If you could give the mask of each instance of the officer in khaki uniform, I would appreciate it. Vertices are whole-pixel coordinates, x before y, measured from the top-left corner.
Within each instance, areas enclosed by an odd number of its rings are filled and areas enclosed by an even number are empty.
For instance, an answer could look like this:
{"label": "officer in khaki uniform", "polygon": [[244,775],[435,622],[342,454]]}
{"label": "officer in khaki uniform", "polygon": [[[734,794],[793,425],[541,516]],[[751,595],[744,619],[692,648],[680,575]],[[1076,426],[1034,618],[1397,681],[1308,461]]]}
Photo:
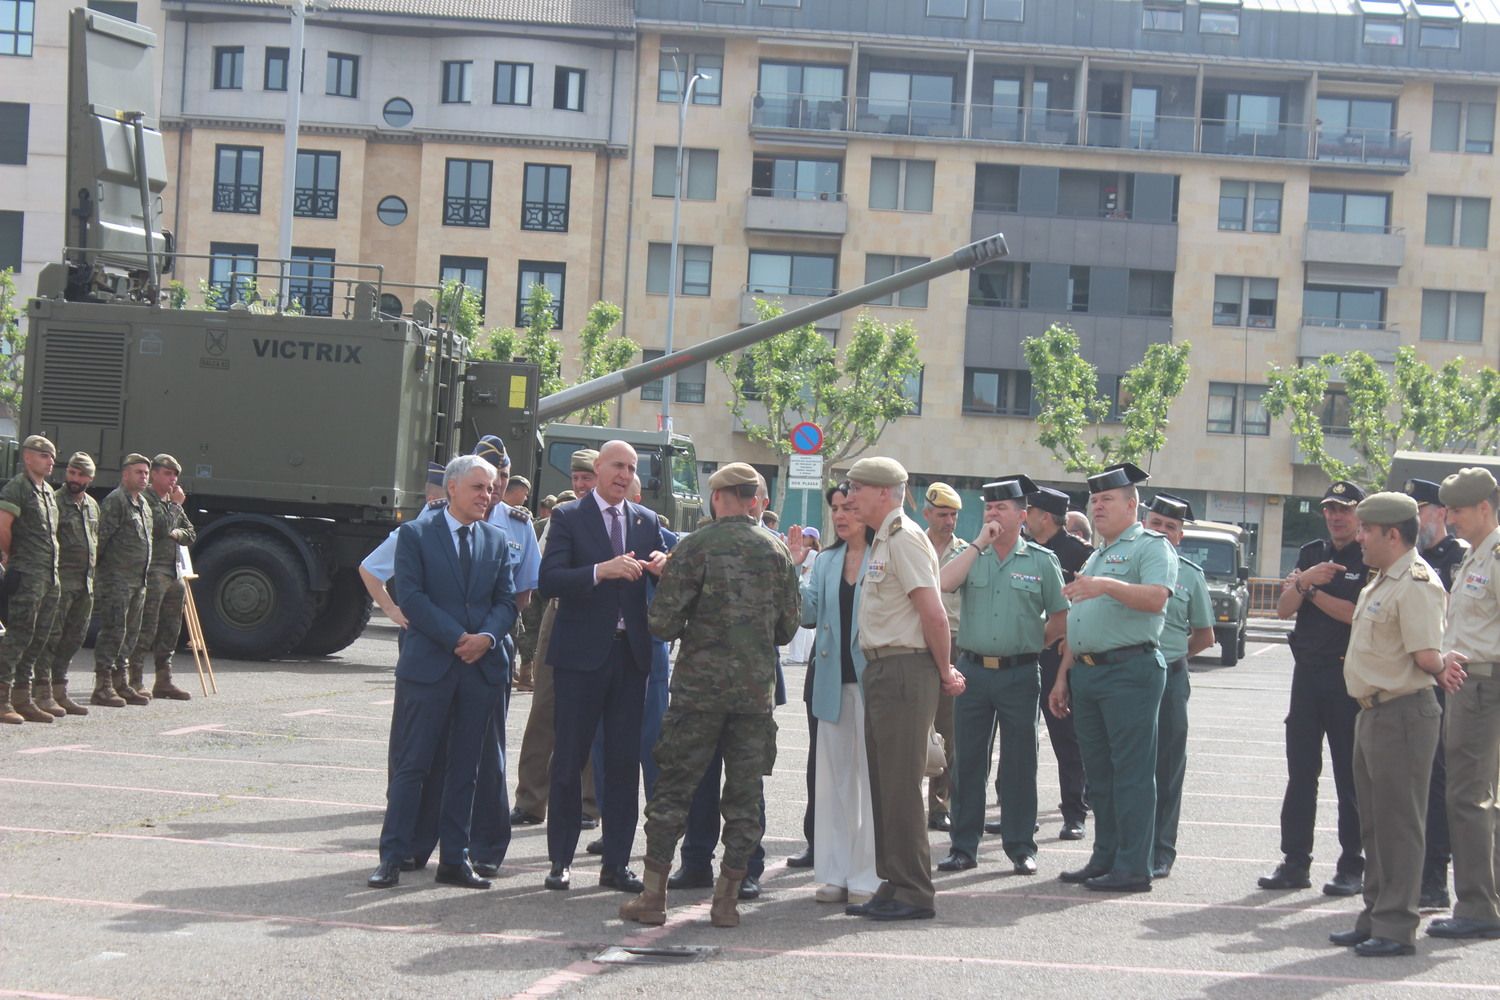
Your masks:
{"label": "officer in khaki uniform", "polygon": [[125,666],[137,640],[145,598],[148,569],[152,553],[153,520],[151,509],[142,494],[148,487],[150,459],[140,453],[131,453],[122,460],[121,485],[109,494],[100,505],[100,529],[95,591],[100,626],[94,652],[96,681],[90,704],[112,707],[149,704],[149,699],[128,685]]}
{"label": "officer in khaki uniform", "polygon": [[1167,539],[1137,522],[1139,499],[1136,485],[1150,477],[1131,463],[1120,463],[1088,478],[1093,519],[1100,545],[1064,593],[1072,603],[1067,624],[1067,651],[1050,698],[1055,714],[1073,713],[1095,817],[1095,837],[1092,855],[1084,867],[1060,874],[1061,880],[1099,891],[1144,892],[1151,890],[1150,866],[1156,804],[1157,721],[1167,668],[1159,647],[1165,608],[1176,584],[1178,560]]}
{"label": "officer in khaki uniform", "polygon": [[67,695],[67,674],[70,662],[84,641],[94,604],[94,579],[100,521],[99,504],[86,492],[96,473],[95,463],[87,453],[77,451],[68,461],[65,485],[57,490],[60,594],[54,621],[44,650],[36,665],[36,684],[39,690],[44,680],[50,682],[53,707],[38,699],[38,703],[56,715],[88,715],[88,709],[72,701]]}
{"label": "officer in khaki uniform", "polygon": [[[962,501],[958,493],[947,483],[933,482],[926,490],[923,514],[928,526],[927,535],[938,556],[940,567],[951,562],[968,547],[968,543],[955,535],[957,514],[962,508]],[[944,772],[928,780],[928,829],[943,831],[951,829],[950,800],[953,768],[955,759],[954,698],[941,694],[934,724],[935,731],[944,739],[946,760]],[[960,617],[960,600],[957,594],[943,593],[941,598],[949,623],[951,636],[956,640]],[[956,643],[950,651],[950,662],[956,662],[957,648]]]}
{"label": "officer in khaki uniform", "polygon": [[861,521],[876,532],[867,556],[858,615],[860,643],[868,663],[861,679],[866,701],[865,733],[873,814],[877,875],[883,880],[870,902],[846,906],[846,913],[881,920],[927,919],[936,914],[922,788],[928,741],[940,693],[962,694],[965,679],[950,663],[951,641],[946,613],[940,600],[938,557],[924,531],[902,512],[907,472],[897,461],[880,456],[858,460],[849,471],[850,498]]}
{"label": "officer in khaki uniform", "polygon": [[176,483],[181,472],[180,463],[171,455],[163,453],[152,458],[148,488],[142,493],[152,512],[152,553],[148,569],[146,592],[138,637],[129,659],[129,684],[144,695],[143,682],[144,663],[148,655],[153,658],[155,673],[151,697],[190,701],[192,695],[172,684],[171,660],[181,634],[186,582],[180,576],[178,545],[190,546],[196,540],[196,532],[182,505],[186,495]]}
{"label": "officer in khaki uniform", "polygon": [[1440,653],[1446,596],[1436,573],[1416,553],[1417,502],[1405,494],[1386,492],[1365,497],[1355,510],[1361,524],[1356,535],[1366,566],[1378,572],[1357,597],[1343,672],[1348,693],[1361,707],[1355,723],[1353,771],[1366,863],[1363,881],[1364,907],[1352,930],[1329,935],[1334,944],[1353,948],[1362,958],[1413,954],[1424,856],[1425,816],[1432,761],[1440,733],[1442,711],[1432,690],[1436,682],[1453,691],[1463,675],[1457,662],[1446,668]]}
{"label": "officer in khaki uniform", "polygon": [[1496,521],[1500,502],[1495,477],[1484,468],[1466,468],[1444,480],[1440,493],[1450,523],[1469,545],[1469,554],[1458,567],[1448,606],[1443,641],[1447,661],[1465,660],[1463,686],[1448,695],[1443,739],[1447,766],[1446,800],[1457,902],[1451,918],[1432,921],[1428,934],[1449,938],[1500,938],[1500,790],[1500,521]]}
{"label": "officer in khaki uniform", "polygon": [[58,597],[57,508],[55,496],[47,481],[58,453],[54,444],[42,435],[30,435],[22,442],[23,473],[10,479],[0,490],[0,557],[4,557],[6,573],[3,585],[9,600],[6,632],[0,636],[0,722],[20,725],[23,721],[51,723],[55,717],[32,702],[30,683],[34,664],[38,661],[50,631]]}
{"label": "officer in khaki uniform", "polygon": [[963,603],[957,640],[957,665],[966,679],[966,690],[955,703],[954,819],[951,852],[937,867],[945,872],[975,868],[982,829],[991,754],[997,724],[1001,741],[1001,841],[1017,875],[1036,874],[1037,753],[1040,686],[1039,653],[1065,631],[1066,601],[1061,567],[1054,553],[1021,537],[1020,528],[1026,517],[1028,495],[1036,491],[1035,483],[1023,475],[983,484],[984,523],[976,540],[940,571],[944,592],[956,592]]}

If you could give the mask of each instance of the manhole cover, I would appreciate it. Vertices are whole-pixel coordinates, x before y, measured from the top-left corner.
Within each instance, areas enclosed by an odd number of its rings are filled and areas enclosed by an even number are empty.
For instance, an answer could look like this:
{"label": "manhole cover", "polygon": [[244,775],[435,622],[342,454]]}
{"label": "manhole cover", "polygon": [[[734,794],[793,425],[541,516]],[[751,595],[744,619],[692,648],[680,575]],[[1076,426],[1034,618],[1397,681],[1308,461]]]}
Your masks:
{"label": "manhole cover", "polygon": [[718,950],[715,946],[683,946],[637,947],[611,946],[594,957],[593,961],[602,964],[657,964],[664,965],[694,963],[703,961]]}

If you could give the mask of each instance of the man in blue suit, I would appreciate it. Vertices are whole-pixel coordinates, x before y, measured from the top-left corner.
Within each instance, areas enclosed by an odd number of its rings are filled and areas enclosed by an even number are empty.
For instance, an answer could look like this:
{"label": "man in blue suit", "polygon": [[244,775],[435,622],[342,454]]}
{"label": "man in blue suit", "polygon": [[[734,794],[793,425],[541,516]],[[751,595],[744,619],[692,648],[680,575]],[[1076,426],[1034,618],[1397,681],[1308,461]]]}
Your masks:
{"label": "man in blue suit", "polygon": [[581,827],[581,771],[602,721],[608,795],[603,805],[604,848],[600,885],[640,893],[642,882],[627,867],[639,814],[640,741],[646,685],[652,661],[651,636],[645,619],[648,600],[646,574],[658,575],[665,562],[665,543],[656,513],[627,499],[638,461],[634,449],[622,440],[605,443],[595,463],[596,487],[589,495],[554,509],[539,575],[540,596],[559,601],[547,659],[554,669],[554,746],[547,820],[550,871],[544,883],[548,889],[567,890]]}
{"label": "man in blue suit", "polygon": [[484,521],[497,470],[481,457],[467,455],[453,459],[445,469],[444,486],[450,503],[442,515],[404,525],[398,534],[395,581],[401,609],[408,623],[396,670],[397,689],[390,742],[400,748],[387,791],[388,804],[380,840],[380,865],[366,882],[371,888],[388,888],[398,884],[401,862],[411,856],[423,790],[446,730],[448,766],[444,775],[437,882],[469,888],[489,888],[491,882],[475,874],[467,857],[477,771],[488,722],[509,679],[509,666],[501,640],[513,625],[517,613],[505,533]]}

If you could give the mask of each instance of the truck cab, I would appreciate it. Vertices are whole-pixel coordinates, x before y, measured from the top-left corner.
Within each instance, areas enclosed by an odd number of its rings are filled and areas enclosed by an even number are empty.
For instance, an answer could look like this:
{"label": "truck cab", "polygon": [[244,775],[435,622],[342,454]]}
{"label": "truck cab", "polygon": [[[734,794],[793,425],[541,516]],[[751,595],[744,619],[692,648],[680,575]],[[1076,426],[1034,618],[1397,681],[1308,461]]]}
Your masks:
{"label": "truck cab", "polygon": [[1206,521],[1192,521],[1184,525],[1183,537],[1179,550],[1182,556],[1198,565],[1204,572],[1212,604],[1215,637],[1221,649],[1220,664],[1232,667],[1245,653],[1249,598],[1248,586],[1249,570],[1246,561],[1245,531],[1237,525]]}

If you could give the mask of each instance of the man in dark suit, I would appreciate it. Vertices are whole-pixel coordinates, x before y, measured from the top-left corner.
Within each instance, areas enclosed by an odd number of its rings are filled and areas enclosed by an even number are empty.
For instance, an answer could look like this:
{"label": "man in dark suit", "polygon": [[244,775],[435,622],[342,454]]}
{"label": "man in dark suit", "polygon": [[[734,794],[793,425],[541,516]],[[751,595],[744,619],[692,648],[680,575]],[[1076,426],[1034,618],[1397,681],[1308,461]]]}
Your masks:
{"label": "man in dark suit", "polygon": [[395,578],[400,608],[408,624],[397,663],[391,742],[399,748],[387,792],[388,804],[380,840],[380,866],[367,880],[371,888],[388,888],[398,884],[401,861],[411,856],[423,789],[446,732],[448,765],[444,777],[437,882],[470,888],[489,888],[491,883],[475,874],[467,857],[477,771],[489,720],[509,679],[509,664],[501,639],[513,625],[517,613],[505,533],[484,521],[497,470],[484,459],[470,455],[453,459],[445,469],[444,485],[450,502],[445,512],[401,527],[398,537]]}
{"label": "man in dark suit", "polygon": [[546,829],[551,870],[544,883],[548,889],[567,889],[581,827],[581,770],[602,721],[608,795],[603,808],[604,846],[600,885],[640,893],[642,882],[627,867],[638,818],[639,750],[646,685],[652,661],[651,637],[645,620],[648,600],[646,574],[658,575],[665,562],[665,543],[656,513],[627,500],[638,461],[634,449],[623,441],[605,443],[595,463],[596,487],[590,494],[554,510],[540,571],[539,590],[543,599],[559,599],[546,660],[554,667],[554,748]]}

